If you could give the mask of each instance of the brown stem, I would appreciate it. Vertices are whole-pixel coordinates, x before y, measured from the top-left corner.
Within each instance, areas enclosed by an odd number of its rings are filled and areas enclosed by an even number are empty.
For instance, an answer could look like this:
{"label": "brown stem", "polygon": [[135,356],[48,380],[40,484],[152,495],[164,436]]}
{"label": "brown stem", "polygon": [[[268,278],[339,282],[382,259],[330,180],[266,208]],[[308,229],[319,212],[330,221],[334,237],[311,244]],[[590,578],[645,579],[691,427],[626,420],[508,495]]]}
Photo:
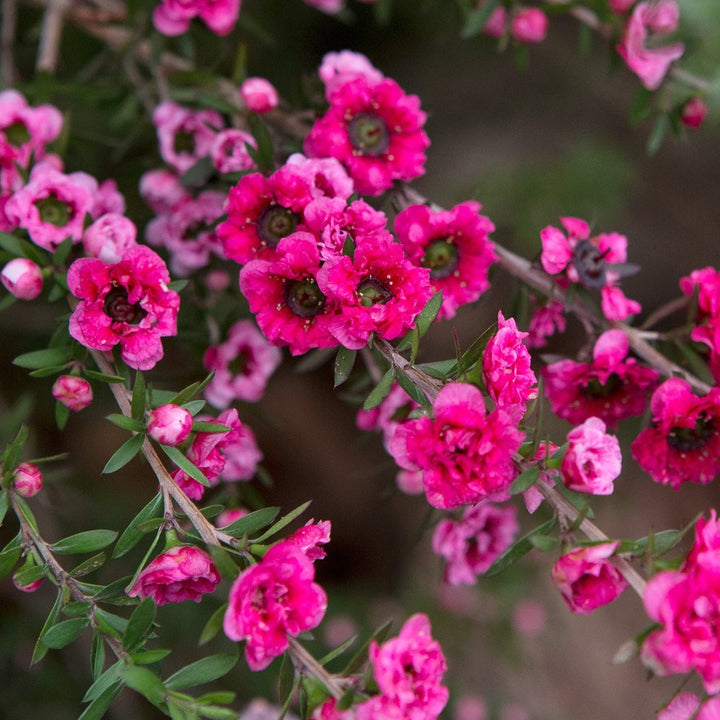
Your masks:
{"label": "brown stem", "polygon": [[3,0],[2,25],[0,29],[0,86],[5,87],[11,87],[15,82],[17,72],[14,61],[14,43],[17,24],[17,0]]}
{"label": "brown stem", "polygon": [[48,0],[47,7],[44,18],[36,66],[36,71],[54,73],[56,69],[59,52],[60,40],[65,13],[68,6],[68,0]]}
{"label": "brown stem", "polygon": [[388,361],[391,365],[402,373],[424,392],[431,401],[435,398],[443,386],[442,381],[435,379],[411,365],[408,360],[398,353],[392,345],[382,338],[375,338],[372,343]]}
{"label": "brown stem", "polygon": [[295,665],[299,672],[305,672],[316,677],[324,684],[327,689],[336,699],[340,699],[344,693],[343,684],[348,682],[346,679],[329,673],[294,637],[288,637],[289,645],[289,651]]}

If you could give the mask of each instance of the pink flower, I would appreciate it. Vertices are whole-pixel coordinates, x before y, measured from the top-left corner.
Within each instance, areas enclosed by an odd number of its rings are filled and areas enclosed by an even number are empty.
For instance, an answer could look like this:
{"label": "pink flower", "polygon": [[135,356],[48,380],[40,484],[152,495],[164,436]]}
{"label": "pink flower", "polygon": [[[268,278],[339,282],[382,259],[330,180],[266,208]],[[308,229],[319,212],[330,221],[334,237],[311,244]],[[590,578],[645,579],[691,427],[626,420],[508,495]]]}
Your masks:
{"label": "pink flower", "polygon": [[[114,179],[108,179],[99,184],[92,184],[94,199],[93,205],[89,212],[94,221],[107,214],[123,215],[126,209],[124,196],[119,192],[117,184]],[[94,177],[88,176],[91,180],[95,183]]]}
{"label": "pink flower", "polygon": [[248,514],[249,511],[243,508],[229,508],[220,513],[215,519],[215,525],[219,528],[224,528],[240,519]]}
{"label": "pink flower", "polygon": [[677,30],[679,19],[679,10],[676,0],[660,0],[656,2],[641,2],[636,5],[625,27],[621,42],[616,48],[630,69],[637,75],[648,90],[654,90],[659,87],[671,63],[681,57],[685,46],[681,43],[657,46],[658,39]]}
{"label": "pink flower", "polygon": [[508,489],[517,473],[513,459],[525,435],[517,428],[521,417],[516,406],[500,407],[488,414],[481,394],[476,386],[460,383],[449,383],[443,387],[433,403],[434,419],[423,417],[408,421],[398,427],[390,442],[390,452],[402,468],[410,470],[422,470],[426,496],[430,505],[446,509],[477,502],[483,499],[505,500],[509,496]]}
{"label": "pink flower", "polygon": [[512,506],[502,507],[486,502],[481,502],[466,509],[461,520],[455,521],[449,519],[443,520],[436,526],[432,541],[434,552],[447,560],[444,575],[445,582],[451,585],[468,584],[476,584],[477,576],[486,572],[500,555],[512,545],[519,530],[516,507]]}
{"label": "pink flower", "polygon": [[166,36],[176,36],[184,33],[189,29],[190,21],[197,16],[216,34],[222,36],[231,32],[237,21],[239,14],[241,0],[162,0],[161,4],[155,7],[153,14],[153,22],[157,30]]}
{"label": "pink flower", "polygon": [[384,77],[381,71],[374,67],[368,58],[363,54],[347,50],[343,50],[339,52],[331,52],[324,55],[318,71],[319,76],[325,86],[326,97],[328,101],[336,88],[341,85],[357,78],[365,78],[368,82],[373,83],[380,81]]}
{"label": "pink flower", "polygon": [[713,388],[704,398],[694,395],[688,383],[680,378],[670,378],[657,388],[651,399],[652,425],[640,433],[631,446],[633,457],[655,482],[671,486],[677,490],[685,482],[696,482],[706,484],[713,480],[720,470],[720,388]]}
{"label": "pink flower", "polygon": [[590,417],[585,422],[568,433],[569,446],[562,460],[561,473],[566,487],[577,492],[584,492],[599,495],[607,495],[613,492],[613,483],[621,471],[622,458],[618,440],[615,436],[605,434],[606,427],[603,421],[595,417]]}
{"label": "pink flower", "polygon": [[331,698],[320,705],[314,712],[312,716],[312,720],[355,720],[355,712],[352,706],[349,710],[343,711],[338,710],[336,706],[338,702],[335,698]]}
{"label": "pink flower", "polygon": [[549,22],[546,14],[538,8],[530,7],[528,8],[522,8],[513,15],[510,26],[512,37],[519,42],[524,43],[537,43],[543,41],[547,33]]}
{"label": "pink flower", "polygon": [[[369,411],[360,409],[356,417],[357,426],[365,431],[376,430],[383,433],[383,443],[385,448],[389,449],[391,439],[398,426],[404,422],[412,411],[419,407],[418,403],[410,398],[400,385],[395,383],[390,391],[379,406]],[[420,492],[422,492],[422,484],[420,484]]]}
{"label": "pink flower", "polygon": [[248,320],[241,320],[230,328],[225,342],[208,348],[204,356],[204,365],[207,370],[214,371],[215,375],[205,390],[205,397],[216,407],[223,409],[236,399],[255,403],[261,398],[270,377],[282,361],[281,352],[263,337],[252,322]]}
{"label": "pink flower", "polygon": [[279,101],[278,93],[274,86],[266,79],[261,77],[253,77],[245,79],[240,88],[240,94],[244,104],[251,112],[258,113],[265,113],[277,108]]}
{"label": "pink flower", "polygon": [[563,555],[555,564],[552,570],[552,579],[562,594],[563,599],[573,613],[590,614],[597,608],[612,602],[620,595],[627,586],[627,582],[618,570],[609,559],[620,545],[618,541],[577,548]]}
{"label": "pink flower", "polygon": [[92,207],[93,197],[86,181],[87,176],[83,173],[63,174],[46,163],[40,163],[34,166],[28,183],[9,198],[4,209],[7,218],[16,226],[25,229],[34,243],[51,252],[68,237],[72,237],[75,243],[82,238],[85,217]]}
{"label": "pink flower", "polygon": [[333,14],[339,12],[344,6],[344,0],[304,0],[306,4],[328,14]]}
{"label": "pink flower", "polygon": [[440,684],[447,665],[439,643],[431,637],[430,621],[425,614],[417,614],[410,617],[403,626],[398,636],[379,645],[374,641],[370,644],[369,657],[380,694],[357,707],[357,720],[371,720],[411,718],[415,720],[433,720],[439,716],[447,702],[449,694],[447,688]]}
{"label": "pink flower", "polygon": [[683,692],[675,696],[657,715],[657,720],[691,720],[700,703],[699,698],[694,694],[690,692]]}
{"label": "pink flower", "polygon": [[527,599],[528,600],[522,600],[515,606],[512,616],[512,624],[514,629],[518,634],[530,637],[534,637],[541,633],[545,627],[547,618],[547,614],[543,605],[535,601]]}
{"label": "pink flower", "polygon": [[159,443],[170,446],[177,446],[184,442],[192,431],[193,419],[189,411],[177,405],[171,403],[157,407],[150,412],[147,425],[149,436]]}
{"label": "pink flower", "polygon": [[284,170],[280,168],[278,172],[278,178],[285,172],[296,173],[307,180],[312,200],[327,198],[347,200],[354,193],[355,189],[352,180],[343,167],[335,158],[309,158],[300,153],[294,153],[288,157]]}
{"label": "pink flower", "polygon": [[310,560],[314,561],[325,557],[327,553],[319,546],[327,544],[330,540],[331,526],[330,521],[319,521],[316,523],[312,518],[302,527],[297,530],[287,537],[285,541],[293,543],[299,547]]}
{"label": "pink flower", "polygon": [[476,300],[489,288],[488,274],[489,266],[498,260],[488,235],[496,228],[488,218],[479,214],[481,205],[473,200],[460,204],[447,211],[433,212],[427,205],[411,205],[398,214],[395,220],[394,229],[410,260],[415,264],[429,269],[431,286],[434,293],[443,291],[443,301],[438,318],[453,318],[458,307]]}
{"label": "pink flower", "polygon": [[140,179],[139,188],[140,193],[143,198],[156,214],[161,214],[169,212],[179,203],[189,197],[187,190],[183,187],[177,175],[168,170],[161,169],[157,170],[151,170],[143,174]]}
{"label": "pink flower", "polygon": [[490,717],[487,704],[481,695],[464,695],[457,699],[454,709],[453,720],[486,720]]}
{"label": "pink flower", "polygon": [[330,332],[329,324],[334,315],[336,303],[330,301],[318,286],[316,277],[320,264],[320,256],[315,238],[307,232],[298,232],[280,241],[276,249],[277,260],[272,261],[257,259],[246,264],[240,272],[240,289],[247,299],[251,312],[255,313],[258,326],[270,343],[278,346],[287,345],[293,355],[302,354],[313,348],[332,347],[339,343]]}
{"label": "pink flower", "polygon": [[693,97],[685,103],[681,111],[681,123],[687,127],[694,128],[698,128],[703,124],[708,112],[708,108],[705,102],[700,97]]}
{"label": "pink flower", "polygon": [[531,356],[522,341],[529,333],[518,331],[514,318],[506,320],[500,310],[498,316],[498,331],[489,341],[484,352],[482,361],[484,381],[488,391],[497,406],[518,404],[524,407],[527,401],[537,397],[537,379],[531,368]]}
{"label": "pink flower", "polygon": [[91,404],[93,399],[93,393],[92,388],[89,382],[83,378],[71,375],[61,375],[54,383],[51,391],[54,398],[60,402],[71,411],[78,412]]}
{"label": "pink flower", "polygon": [[310,157],[335,157],[345,166],[360,194],[378,195],[391,187],[394,180],[411,180],[424,174],[425,150],[429,144],[429,139],[422,129],[427,116],[421,111],[418,96],[406,95],[394,81],[387,78],[374,82],[365,77],[358,77],[336,87],[330,98],[330,107],[325,116],[317,120],[304,142],[304,152]]}
{"label": "pink flower", "polygon": [[215,110],[201,110],[197,111],[185,108],[173,102],[166,101],[157,106],[153,114],[153,122],[156,126],[160,153],[163,159],[167,163],[178,173],[182,174],[203,157],[208,156],[217,132],[223,128],[223,119]]}
{"label": "pink flower", "polygon": [[176,319],[179,306],[179,296],[167,287],[169,277],[164,261],[149,248],[137,245],[127,249],[118,263],[107,265],[97,258],[80,258],[70,266],[67,278],[69,289],[80,301],[70,318],[70,334],[83,345],[92,349],[108,351],[117,344],[121,345],[122,359],[131,367],[143,370],[151,369],[164,355],[160,338],[176,334]]}
{"label": "pink flower", "polygon": [[137,578],[135,582],[127,591],[128,596],[141,598],[152,597],[156,605],[160,606],[169,603],[178,603],[188,600],[200,602],[203,594],[212,593],[221,578],[210,556],[200,548],[193,546],[183,546],[179,545],[166,550],[147,565]]}
{"label": "pink flower", "polygon": [[483,27],[482,32],[494,38],[501,38],[505,33],[508,26],[507,17],[507,11],[503,5],[499,5],[493,9],[487,21]]}
{"label": "pink flower", "polygon": [[564,333],[566,326],[566,322],[564,314],[564,306],[560,301],[554,300],[550,300],[545,306],[537,308],[531,317],[528,329],[528,336],[525,343],[528,348],[538,348],[547,345],[547,339],[557,332]]}
{"label": "pink flower", "polygon": [[136,244],[136,238],[137,230],[135,224],[128,218],[122,215],[114,213],[108,213],[101,216],[86,229],[82,237],[82,241],[85,252],[88,256],[97,257],[107,264],[118,263],[125,250]]}
{"label": "pink flower", "polygon": [[230,591],[228,607],[225,614],[223,626],[225,634],[232,640],[241,641],[246,640],[245,655],[251,669],[257,671],[266,668],[276,656],[281,655],[289,645],[288,636],[294,637],[303,632],[315,628],[323,618],[327,605],[327,597],[322,588],[314,582],[314,565],[301,548],[292,543],[280,542],[269,549],[260,562],[245,569],[235,581]]}
{"label": "pink flower", "polygon": [[703,343],[708,346],[710,352],[709,361],[710,369],[716,382],[720,382],[720,273],[712,267],[707,267],[699,270],[695,270],[688,276],[680,279],[680,287],[683,293],[689,296],[693,296],[697,287],[698,295],[698,313],[695,320],[697,324],[692,330],[691,338],[697,342]]}
{"label": "pink flower", "polygon": [[252,135],[239,129],[229,128],[217,133],[210,147],[210,156],[219,173],[241,172],[256,169],[256,165],[249,153],[248,146],[257,149],[257,143]]}
{"label": "pink flower", "polygon": [[41,294],[43,285],[42,271],[37,264],[25,258],[15,258],[7,263],[0,274],[0,279],[4,287],[15,297],[22,300],[33,300]]}
{"label": "pink flower", "polygon": [[415,319],[431,296],[427,269],[414,266],[405,256],[402,247],[388,234],[371,237],[358,237],[352,258],[342,254],[328,259],[317,272],[317,286],[327,297],[336,299],[339,311],[329,319],[328,328],[338,342],[348,348],[359,349],[365,346],[373,333],[388,340],[400,337],[413,327]]}
{"label": "pink flower", "polygon": [[545,390],[553,411],[559,416],[574,424],[581,423],[591,416],[598,417],[611,427],[616,427],[619,420],[644,414],[650,392],[658,382],[659,376],[655,370],[638,364],[634,358],[626,359],[629,349],[628,339],[623,331],[612,329],[599,336],[593,349],[593,362],[581,364],[571,360],[563,360],[548,365],[541,370],[545,381]]}
{"label": "pink flower", "polygon": [[43,480],[43,476],[40,470],[35,464],[28,462],[24,462],[19,464],[15,470],[13,477],[13,486],[16,492],[21,496],[25,498],[29,498],[39,493],[42,488]]}

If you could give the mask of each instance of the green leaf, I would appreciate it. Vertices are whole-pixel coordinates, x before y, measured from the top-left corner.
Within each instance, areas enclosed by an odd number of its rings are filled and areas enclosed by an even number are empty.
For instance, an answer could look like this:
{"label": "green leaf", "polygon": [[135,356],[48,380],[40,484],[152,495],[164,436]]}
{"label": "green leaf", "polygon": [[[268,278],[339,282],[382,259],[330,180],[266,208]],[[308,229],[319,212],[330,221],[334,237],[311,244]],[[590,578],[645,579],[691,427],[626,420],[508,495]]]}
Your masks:
{"label": "green leaf", "polygon": [[195,400],[184,403],[180,406],[187,410],[194,417],[198,413],[204,408],[206,404],[206,400]]}
{"label": "green leaf", "polygon": [[471,12],[468,16],[460,34],[462,38],[467,39],[477,35],[485,25],[496,7],[500,4],[500,0],[491,0],[483,4]]}
{"label": "green leaf", "polygon": [[264,533],[259,537],[253,540],[254,543],[261,543],[279,532],[299,516],[304,513],[311,503],[311,501],[307,501],[282,517],[275,523]]}
{"label": "green leaf", "polygon": [[128,652],[132,652],[136,650],[151,630],[154,622],[156,611],[155,603],[151,597],[147,597],[140,602],[133,612],[130,618],[122,639],[123,645]]}
{"label": "green leaf", "polygon": [[106,374],[92,370],[87,368],[83,368],[83,373],[87,378],[103,382],[112,383],[120,383],[124,382],[124,378],[116,375],[112,375]]}
{"label": "green leaf", "polygon": [[59,401],[55,403],[55,416],[56,424],[59,430],[64,430],[70,415],[70,411],[69,408]]}
{"label": "green leaf", "polygon": [[14,499],[16,505],[24,519],[30,526],[36,534],[39,534],[37,522],[32,511],[24,498],[16,494]]}
{"label": "green leaf", "polygon": [[33,665],[43,659],[47,653],[49,648],[43,641],[43,637],[45,632],[56,623],[60,615],[63,602],[63,593],[58,591],[55,602],[42,628],[38,639],[34,648],[30,664]]}
{"label": "green leaf", "polygon": [[341,672],[340,675],[347,676],[357,673],[365,662],[367,658],[367,653],[369,645],[373,640],[380,644],[385,639],[392,625],[392,620],[388,620],[375,631],[370,638],[365,641]]}
{"label": "green leaf", "polygon": [[159,677],[146,668],[131,665],[123,667],[120,671],[120,677],[126,685],[145,697],[150,702],[158,708],[164,702],[166,694],[165,688]]}
{"label": "green leaf", "polygon": [[635,96],[630,109],[629,121],[631,125],[636,125],[652,116],[653,112],[651,101],[653,97],[653,93],[645,88],[641,86]]}
{"label": "green leaf", "polygon": [[8,493],[4,490],[0,489],[0,527],[2,524],[9,508],[9,498]]}
{"label": "green leaf", "polygon": [[325,665],[343,653],[353,644],[356,642],[358,635],[353,635],[347,639],[340,645],[324,656],[319,661],[321,665]]}
{"label": "green leaf", "polygon": [[90,662],[93,680],[97,680],[101,675],[103,671],[105,662],[105,641],[101,633],[95,631],[91,648]]}
{"label": "green leaf", "polygon": [[145,438],[143,434],[137,434],[126,441],[111,457],[106,464],[102,471],[103,474],[109,474],[123,467],[135,457],[140,451]]}
{"label": "green leaf", "polygon": [[163,452],[181,469],[188,475],[208,488],[210,483],[202,471],[179,450],[175,447],[162,445]]}
{"label": "green leaf", "polygon": [[226,602],[213,613],[206,623],[201,632],[198,645],[202,645],[205,644],[215,637],[223,626],[224,615],[228,605]]}
{"label": "green leaf", "polygon": [[196,432],[211,433],[222,433],[229,432],[231,428],[218,422],[200,421],[193,421],[192,430]]}
{"label": "green leaf", "polygon": [[137,419],[120,414],[114,413],[106,416],[106,419],[122,429],[133,432],[144,432],[146,428],[145,423]]}
{"label": "green leaf", "polygon": [[241,537],[244,535],[250,535],[266,527],[273,522],[279,511],[279,507],[267,507],[247,514],[222,529],[223,532],[234,537]]}
{"label": "green leaf", "polygon": [[110,687],[114,684],[118,682],[119,672],[122,662],[118,661],[111,666],[99,675],[88,689],[83,697],[82,702],[89,702],[98,697]]}
{"label": "green leaf", "polygon": [[421,337],[424,336],[435,320],[442,304],[443,296],[440,290],[429,300],[421,312],[417,317],[415,321],[416,327]]}
{"label": "green leaf", "polygon": [[192,384],[179,392],[167,402],[182,406],[193,398],[197,394],[203,390],[211,381],[214,377],[214,373],[211,373],[203,380]]}
{"label": "green leaf", "polygon": [[411,381],[403,371],[398,368],[394,368],[394,376],[397,382],[408,395],[408,396],[419,404],[426,407],[428,404],[428,400],[424,393]]}
{"label": "green leaf", "polygon": [[271,137],[263,122],[253,113],[248,114],[248,121],[251,133],[255,139],[258,147],[254,148],[248,144],[246,145],[248,152],[257,165],[260,172],[270,171],[273,167],[274,161],[274,149]]}
{"label": "green leaf", "polygon": [[668,116],[662,113],[656,120],[647,142],[646,149],[647,154],[651,156],[655,154],[660,147],[667,132],[670,127],[670,122]]}
{"label": "green leaf", "polygon": [[199,187],[207,184],[210,179],[216,174],[216,169],[212,160],[209,156],[205,156],[196,161],[192,166],[181,175],[180,181],[183,186],[191,188]]}
{"label": "green leaf", "polygon": [[89,624],[89,618],[75,618],[59,622],[51,627],[43,634],[42,639],[43,644],[49,648],[54,649],[59,649],[66,646],[77,638]]}
{"label": "green leaf", "polygon": [[65,605],[62,610],[63,614],[69,617],[83,617],[87,616],[88,612],[92,607],[92,603],[88,601],[74,601]]}
{"label": "green leaf", "polygon": [[16,469],[19,463],[23,453],[24,447],[28,437],[29,431],[27,425],[21,425],[14,439],[6,449],[4,454],[4,458],[2,468],[2,474],[5,476]]}
{"label": "green leaf", "polygon": [[89,574],[102,567],[106,560],[106,554],[103,551],[89,558],[78,565],[70,572],[70,575],[75,578],[82,577]]}
{"label": "green leaf", "polygon": [[539,535],[547,535],[554,526],[557,521],[554,517],[532,530],[511,546],[504,554],[500,556],[484,574],[485,577],[491,577],[498,574],[517,562],[533,548],[533,544],[529,538]]}
{"label": "green leaf", "polygon": [[128,620],[112,613],[108,612],[96,606],[95,617],[99,626],[106,632],[120,640],[123,636],[127,627]]}
{"label": "green leaf", "polygon": [[525,491],[535,484],[539,476],[540,470],[539,465],[534,465],[521,473],[513,482],[510,488],[511,495],[515,495]]}
{"label": "green leaf", "polygon": [[139,421],[142,421],[145,415],[146,403],[146,388],[143,374],[138,370],[136,373],[136,377],[132,395],[131,406],[131,417]]}
{"label": "green leaf", "polygon": [[482,333],[462,355],[459,361],[452,368],[448,370],[448,376],[452,377],[456,377],[460,374],[469,370],[482,356],[489,341],[497,332],[497,323],[494,323]]}
{"label": "green leaf", "polygon": [[354,365],[357,354],[357,350],[352,350],[340,345],[334,364],[334,387],[338,387],[346,381],[350,374]]}
{"label": "green leaf", "polygon": [[28,369],[34,370],[54,366],[64,366],[71,358],[70,353],[68,348],[49,348],[42,350],[34,351],[22,354],[16,357],[13,361],[14,365]]}
{"label": "green leaf", "polygon": [[528,537],[529,542],[536,548],[544,552],[554,550],[560,543],[560,539],[556,537],[552,536],[537,534]]}
{"label": "green leaf", "polygon": [[121,682],[116,681],[108,687],[99,695],[94,699],[81,715],[78,720],[101,720],[123,687]]}
{"label": "green leaf", "polygon": [[393,386],[394,380],[394,373],[393,368],[389,368],[385,373],[373,390],[369,394],[365,400],[362,408],[366,411],[371,410],[378,406],[386,398]]}
{"label": "green leaf", "polygon": [[19,559],[22,552],[21,536],[19,533],[0,553],[0,578],[5,577],[14,567]]}
{"label": "green leaf", "polygon": [[51,545],[51,549],[58,554],[65,554],[95,552],[103,549],[115,541],[118,534],[116,531],[111,530],[98,529],[78,533],[67,537]]}
{"label": "green leaf", "polygon": [[14,574],[13,579],[18,586],[27,586],[43,578],[47,575],[47,564],[37,565],[29,563],[26,563]]}
{"label": "green leaf", "polygon": [[179,670],[168,678],[164,685],[169,689],[174,690],[200,685],[211,682],[227,674],[238,662],[238,654],[218,654],[205,657]]}
{"label": "green leaf", "polygon": [[618,549],[617,553],[630,553],[636,556],[643,556],[651,547],[651,553],[654,558],[660,557],[668,552],[680,543],[684,535],[684,531],[672,530],[665,530],[639,539],[635,541],[622,541]]}
{"label": "green leaf", "polygon": [[168,649],[159,649],[155,650],[136,652],[130,656],[135,664],[142,665],[153,664],[161,660],[170,655],[172,651]]}
{"label": "green leaf", "polygon": [[138,525],[148,520],[155,518],[162,505],[162,496],[159,492],[135,517],[119,538],[112,555],[113,559],[121,557],[129,551],[141,540],[145,533],[137,527]]}
{"label": "green leaf", "polygon": [[68,257],[73,243],[73,239],[70,235],[58,245],[53,253],[52,260],[53,265],[59,266],[64,264]]}
{"label": "green leaf", "polygon": [[239,575],[239,569],[228,553],[223,547],[218,546],[214,546],[209,548],[210,553],[222,577],[226,579],[234,580]]}

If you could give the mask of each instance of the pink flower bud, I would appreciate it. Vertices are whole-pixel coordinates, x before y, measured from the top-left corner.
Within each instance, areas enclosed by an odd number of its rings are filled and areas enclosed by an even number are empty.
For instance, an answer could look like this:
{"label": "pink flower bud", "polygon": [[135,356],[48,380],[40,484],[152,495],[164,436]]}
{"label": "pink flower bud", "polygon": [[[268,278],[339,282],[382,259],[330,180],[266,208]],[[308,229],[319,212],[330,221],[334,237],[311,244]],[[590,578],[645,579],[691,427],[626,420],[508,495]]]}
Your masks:
{"label": "pink flower bud", "polygon": [[634,5],[636,0],[609,0],[609,4],[612,11],[617,14],[621,14],[626,12],[628,10]]}
{"label": "pink flower bud", "polygon": [[568,435],[569,446],[562,461],[561,472],[565,484],[570,490],[601,495],[612,495],[614,479],[620,475],[622,461],[621,452],[617,438],[606,433],[606,424],[597,417],[590,417],[581,425],[573,429]]}
{"label": "pink flower bud", "polygon": [[23,462],[16,468],[13,481],[13,485],[17,493],[23,497],[28,498],[37,494],[42,489],[43,478],[42,474],[36,465],[28,462]]}
{"label": "pink flower bud", "polygon": [[193,418],[189,411],[174,404],[167,404],[154,409],[150,414],[148,422],[148,435],[159,443],[170,446],[177,446],[186,440],[192,430]]}
{"label": "pink flower bud", "polygon": [[505,9],[502,5],[498,5],[493,11],[481,31],[492,37],[499,38],[503,36],[505,32],[507,24],[507,13]]}
{"label": "pink flower bud", "polygon": [[18,580],[18,575],[14,574],[12,580],[13,584],[19,591],[29,593],[35,592],[42,585],[43,579],[41,578],[30,583],[26,584],[20,584]]}
{"label": "pink flower bud", "polygon": [[107,213],[99,218],[91,225],[87,229],[83,235],[82,240],[83,246],[87,255],[98,258],[109,264],[119,262],[125,250],[136,244],[136,228],[133,222],[125,216],[114,213]]}
{"label": "pink flower bud", "polygon": [[707,106],[703,100],[697,97],[693,97],[687,102],[682,109],[681,114],[681,123],[687,127],[696,128],[701,126],[708,112]]}
{"label": "pink flower bud", "polygon": [[543,41],[547,33],[549,23],[547,17],[543,11],[537,8],[526,8],[521,10],[512,18],[511,25],[511,33],[514,39],[523,43],[537,43]]}
{"label": "pink flower bud", "polygon": [[258,77],[252,77],[245,80],[242,84],[240,90],[240,94],[243,101],[249,110],[256,113],[264,113],[274,109],[278,106],[279,100],[277,91],[271,83],[264,78]]}
{"label": "pink flower bud", "polygon": [[0,279],[7,290],[18,299],[25,300],[33,300],[41,293],[43,284],[42,273],[39,267],[33,262],[25,258],[16,258],[7,263],[0,274]]}
{"label": "pink flower bud", "polygon": [[52,388],[52,396],[73,412],[77,412],[89,406],[93,399],[93,392],[89,382],[81,377],[67,375],[63,375],[56,380]]}

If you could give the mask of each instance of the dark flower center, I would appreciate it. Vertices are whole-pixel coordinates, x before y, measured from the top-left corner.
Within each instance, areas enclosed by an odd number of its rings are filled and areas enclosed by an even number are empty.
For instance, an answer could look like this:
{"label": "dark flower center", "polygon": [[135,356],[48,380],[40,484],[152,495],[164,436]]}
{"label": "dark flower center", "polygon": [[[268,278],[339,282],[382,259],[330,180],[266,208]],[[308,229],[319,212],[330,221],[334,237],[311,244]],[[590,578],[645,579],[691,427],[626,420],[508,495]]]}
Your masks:
{"label": "dark flower center", "polygon": [[321,312],[325,304],[325,297],[318,287],[313,277],[309,277],[302,280],[288,282],[285,292],[285,299],[292,312],[301,317],[312,317]]}
{"label": "dark flower center", "polygon": [[123,287],[115,286],[108,293],[105,299],[104,307],[104,311],[107,316],[114,320],[132,325],[138,325],[147,313],[138,303],[132,304],[128,302],[127,290]]}
{"label": "dark flower center", "polygon": [[252,358],[251,353],[248,349],[243,349],[238,355],[238,356],[228,363],[228,370],[233,376],[240,375],[245,375]]}
{"label": "dark flower center", "polygon": [[385,121],[379,116],[373,113],[366,112],[357,114],[348,124],[348,133],[351,145],[363,155],[379,156],[385,153],[389,147],[390,135]]}
{"label": "dark flower center", "polygon": [[298,216],[289,209],[279,205],[270,205],[261,212],[257,222],[257,231],[260,238],[268,247],[275,248],[281,239],[295,232],[298,220]]}
{"label": "dark flower center", "polygon": [[7,127],[3,129],[8,144],[14,147],[20,147],[30,139],[30,134],[25,124],[18,120]]}
{"label": "dark flower center", "polygon": [[593,243],[586,239],[582,239],[576,246],[573,255],[573,262],[580,277],[580,281],[585,287],[597,289],[602,288],[606,283],[606,265],[604,259],[606,252],[601,252]]}
{"label": "dark flower center", "polygon": [[46,198],[37,201],[35,204],[42,222],[51,224],[60,227],[66,226],[70,219],[70,211],[67,203],[60,200],[54,195],[51,195]]}
{"label": "dark flower center", "polygon": [[456,269],[459,259],[458,247],[448,238],[433,241],[428,247],[420,263],[422,267],[430,268],[430,277],[434,279],[441,279],[449,276]]}
{"label": "dark flower center", "polygon": [[357,286],[357,291],[360,296],[360,304],[365,307],[370,307],[377,304],[385,304],[393,297],[392,292],[381,282],[373,277],[368,277]]}
{"label": "dark flower center", "polygon": [[622,381],[616,373],[611,373],[604,384],[600,382],[598,378],[593,377],[583,389],[584,394],[588,397],[596,399],[606,398],[611,396],[618,392],[622,386]]}
{"label": "dark flower center", "polygon": [[676,427],[667,435],[666,440],[671,447],[681,452],[693,451],[703,447],[713,431],[713,425],[711,419],[707,419],[701,415],[696,421],[695,426],[691,428],[683,427]]}
{"label": "dark flower center", "polygon": [[182,131],[175,133],[173,146],[175,153],[188,153],[192,155],[195,149],[195,139],[193,134]]}

